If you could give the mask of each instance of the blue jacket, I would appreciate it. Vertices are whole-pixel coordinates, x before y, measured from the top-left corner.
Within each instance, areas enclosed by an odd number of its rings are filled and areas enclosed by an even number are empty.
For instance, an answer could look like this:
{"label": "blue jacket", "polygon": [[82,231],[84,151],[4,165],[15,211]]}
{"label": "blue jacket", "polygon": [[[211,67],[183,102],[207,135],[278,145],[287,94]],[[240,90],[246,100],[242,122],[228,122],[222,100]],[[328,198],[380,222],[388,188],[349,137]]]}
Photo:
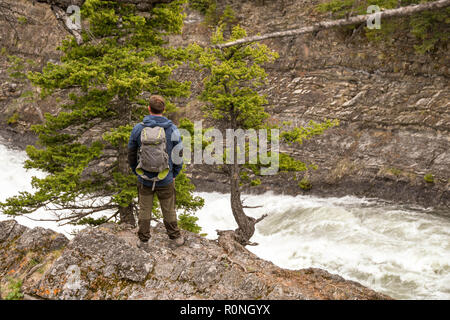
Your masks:
{"label": "blue jacket", "polygon": [[[169,174],[162,180],[156,182],[155,186],[165,186],[172,183],[173,179],[178,175],[182,168],[183,164],[174,164],[172,160],[172,149],[181,142],[181,136],[176,126],[172,122],[172,121],[162,116],[147,115],[149,116],[144,117],[143,122],[145,126],[152,127],[159,126],[165,128],[166,140],[166,149],[169,156]],[[154,182],[145,180],[139,177],[136,172],[137,162],[137,153],[141,146],[141,140],[140,138],[141,132],[144,127],[143,123],[138,123],[133,129],[131,133],[128,145],[128,154],[129,164],[133,172],[137,175],[140,182],[147,186],[152,186]],[[157,173],[151,173],[144,170],[144,174],[150,178],[156,177]]]}

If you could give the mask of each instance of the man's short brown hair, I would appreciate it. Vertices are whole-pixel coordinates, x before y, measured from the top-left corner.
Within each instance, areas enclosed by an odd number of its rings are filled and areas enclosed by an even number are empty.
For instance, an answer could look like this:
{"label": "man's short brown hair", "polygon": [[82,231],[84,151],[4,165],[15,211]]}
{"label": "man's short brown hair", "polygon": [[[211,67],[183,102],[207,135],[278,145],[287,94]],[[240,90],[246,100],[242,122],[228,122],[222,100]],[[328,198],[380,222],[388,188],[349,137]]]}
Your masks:
{"label": "man's short brown hair", "polygon": [[164,112],[165,108],[165,102],[163,97],[159,95],[152,95],[149,100],[149,107],[151,112],[155,114],[161,114]]}

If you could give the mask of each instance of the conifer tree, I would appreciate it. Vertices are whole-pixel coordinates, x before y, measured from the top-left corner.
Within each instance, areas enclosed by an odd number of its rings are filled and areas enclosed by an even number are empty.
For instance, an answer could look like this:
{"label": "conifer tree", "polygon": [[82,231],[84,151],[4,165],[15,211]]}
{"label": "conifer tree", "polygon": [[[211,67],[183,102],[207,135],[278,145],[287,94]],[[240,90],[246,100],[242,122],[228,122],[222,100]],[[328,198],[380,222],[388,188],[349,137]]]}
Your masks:
{"label": "conifer tree", "polygon": [[[203,110],[204,116],[214,127],[222,130],[229,129],[235,130],[240,129],[268,129],[268,141],[272,140],[270,129],[281,129],[280,139],[290,144],[294,143],[301,144],[304,139],[309,139],[315,135],[321,134],[327,129],[338,124],[337,121],[326,120],[322,123],[310,122],[309,126],[303,127],[288,128],[287,124],[283,126],[278,126],[270,121],[270,115],[265,111],[268,104],[267,98],[258,91],[265,82],[267,75],[263,65],[272,62],[279,56],[266,46],[258,43],[247,43],[229,47],[219,48],[219,45],[238,40],[247,36],[245,30],[238,26],[234,26],[228,39],[224,35],[222,23],[213,35],[211,47],[200,51],[199,65],[207,70],[208,75],[205,80],[204,89],[200,97],[205,103]],[[257,163],[253,164],[248,162],[244,164],[238,162],[238,143],[232,143],[232,147],[227,149],[223,156],[222,162],[227,164],[219,166],[229,178],[232,213],[239,227],[235,231],[235,239],[243,245],[253,244],[250,240],[255,231],[255,224],[262,220],[265,215],[257,219],[247,216],[244,211],[245,207],[241,199],[241,186],[247,182],[252,186],[259,185],[262,181],[258,178],[268,166],[259,153]],[[295,159],[284,153],[279,153],[278,161],[279,171],[304,171],[315,166]],[[249,146],[251,142],[248,138],[245,144],[246,159],[249,155]],[[226,161],[227,154],[231,154],[232,164]],[[251,175],[257,177],[252,180],[247,179]],[[268,154],[272,152],[279,152],[271,149]]]}
{"label": "conifer tree", "polygon": [[[149,94],[159,94],[166,97],[169,112],[174,111],[175,105],[170,101],[176,98],[189,96],[190,82],[176,82],[171,78],[172,72],[186,59],[186,50],[168,47],[164,37],[181,31],[183,21],[182,6],[185,0],[176,0],[166,4],[158,4],[146,13],[138,12],[134,5],[118,1],[86,0],[81,8],[83,22],[88,22],[90,27],[82,32],[83,41],[80,45],[73,39],[65,40],[60,48],[63,54],[60,63],[50,63],[40,72],[28,75],[32,83],[40,88],[43,97],[64,89],[70,89],[70,103],[63,106],[63,110],[56,117],[47,113],[45,123],[33,127],[34,131],[39,134],[38,147],[28,146],[26,150],[29,158],[24,167],[39,169],[49,174],[44,178],[33,177],[32,182],[35,193],[22,192],[0,204],[0,210],[7,214],[14,215],[31,213],[41,207],[64,213],[58,215],[58,220],[76,223],[94,213],[113,209],[115,214],[119,214],[121,222],[136,224],[133,212],[137,195],[136,178],[129,169],[127,161],[127,143],[132,127],[148,113],[145,97]],[[177,179],[177,206],[189,213],[203,205],[203,199],[191,195],[194,187],[182,172]]]}

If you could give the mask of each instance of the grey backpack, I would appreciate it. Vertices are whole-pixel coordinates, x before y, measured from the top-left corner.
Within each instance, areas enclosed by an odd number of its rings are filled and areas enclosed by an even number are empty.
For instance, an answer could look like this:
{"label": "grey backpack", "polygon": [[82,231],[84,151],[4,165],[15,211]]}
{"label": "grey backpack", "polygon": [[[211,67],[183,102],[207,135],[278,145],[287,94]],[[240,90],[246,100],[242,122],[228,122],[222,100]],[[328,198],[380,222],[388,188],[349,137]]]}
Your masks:
{"label": "grey backpack", "polygon": [[[152,190],[154,189],[156,181],[163,180],[167,175],[169,171],[169,156],[166,149],[166,137],[164,128],[156,126],[157,127],[146,127],[145,125],[141,132],[140,139],[141,137],[141,146],[139,150],[139,159],[136,171],[142,179],[153,181],[153,186]],[[143,170],[154,173],[158,173],[157,177],[153,178],[150,178],[145,175]]]}

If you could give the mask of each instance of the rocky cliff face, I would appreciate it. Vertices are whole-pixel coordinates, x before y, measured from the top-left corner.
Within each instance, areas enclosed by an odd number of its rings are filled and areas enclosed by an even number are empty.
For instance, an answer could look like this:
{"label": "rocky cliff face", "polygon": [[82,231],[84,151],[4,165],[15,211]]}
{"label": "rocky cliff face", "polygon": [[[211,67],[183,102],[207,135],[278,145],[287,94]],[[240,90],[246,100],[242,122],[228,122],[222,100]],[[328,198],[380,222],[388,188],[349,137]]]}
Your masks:
{"label": "rocky cliff face", "polygon": [[0,222],[0,287],[3,298],[9,294],[8,284],[15,279],[22,279],[22,291],[27,299],[211,299],[389,299],[389,297],[375,292],[353,281],[349,281],[320,269],[287,270],[279,268],[269,262],[260,259],[239,245],[224,238],[214,241],[208,240],[191,233],[184,233],[187,240],[186,245],[175,249],[171,247],[162,225],[153,228],[150,248],[147,252],[136,247],[137,238],[133,229],[111,223],[82,230],[70,241],[64,236],[53,231],[39,227],[31,229],[25,227],[12,220]]}
{"label": "rocky cliff face", "polygon": [[69,36],[64,24],[60,22],[49,4],[25,0],[1,0],[2,5],[10,9],[3,8],[0,12],[0,119],[0,128],[2,135],[14,143],[19,148],[35,141],[35,137],[29,130],[31,125],[42,122],[44,118],[44,114],[48,112],[54,114],[59,111],[58,104],[62,102],[57,96],[43,100],[39,99],[39,91],[33,88],[25,76],[26,72],[40,70],[48,62],[55,62],[59,60],[60,54],[56,49],[63,39]]}
{"label": "rocky cliff face", "polygon": [[[406,33],[403,38],[392,39],[391,43],[371,44],[359,30],[351,35],[341,30],[328,30],[292,38],[273,39],[263,42],[280,54],[280,58],[272,65],[266,66],[269,73],[268,84],[262,91],[267,94],[271,107],[270,112],[278,122],[289,121],[296,125],[306,125],[310,120],[339,119],[341,124],[324,135],[306,142],[300,146],[282,146],[283,150],[298,158],[317,164],[320,169],[306,173],[306,177],[312,184],[311,191],[305,191],[297,186],[301,176],[284,175],[267,178],[262,185],[251,189],[260,193],[270,189],[292,194],[307,193],[341,196],[351,194],[419,204],[426,206],[440,206],[448,208],[450,201],[450,117],[449,55],[445,48],[431,55],[419,55],[413,50],[414,40]],[[219,1],[232,6],[239,22],[247,29],[250,35],[279,31],[311,24],[330,17],[318,15],[314,8],[320,1],[291,0],[275,1],[231,1]],[[195,40],[207,44],[207,37],[199,38],[203,28],[201,18],[194,12],[188,17],[183,41]],[[218,177],[205,168],[196,166],[192,170],[200,186],[228,189],[225,183],[217,186]],[[426,183],[423,178],[428,173],[434,175],[434,183]],[[191,108],[187,113],[196,113]]]}
{"label": "rocky cliff face", "polygon": [[[320,169],[306,173],[306,178],[313,184],[310,191],[299,189],[298,182],[303,176],[282,175],[264,179],[262,185],[252,189],[255,193],[271,190],[296,194],[309,192],[324,195],[343,195],[352,194],[447,208],[450,204],[450,123],[449,58],[445,48],[431,55],[419,55],[414,52],[414,40],[407,34],[386,44],[369,43],[360,30],[351,35],[341,30],[328,30],[312,35],[270,40],[264,42],[280,53],[280,58],[275,64],[267,66],[269,73],[268,84],[262,91],[268,95],[271,113],[278,122],[291,121],[293,125],[304,125],[310,120],[339,119],[342,124],[324,135],[298,146],[281,148],[298,158],[318,165]],[[23,134],[31,123],[42,121],[42,114],[46,112],[56,113],[63,95],[42,101],[37,98],[30,99],[32,89],[26,81],[20,81],[10,77],[8,53],[36,61],[36,65],[24,67],[38,69],[47,61],[58,58],[58,53],[54,49],[68,33],[54,13],[50,4],[21,0],[3,0],[18,12],[13,23],[0,19],[2,54],[0,58],[0,129],[14,141],[32,142],[33,138],[19,140],[15,133]],[[259,0],[219,0],[219,6],[230,4],[234,10],[238,21],[252,34],[276,31],[314,23],[329,17],[317,13],[314,8],[321,0],[301,0],[265,1]],[[173,44],[183,44],[194,41],[207,44],[210,31],[204,23],[204,17],[195,11],[188,10],[183,34],[172,39]],[[200,189],[228,191],[226,184],[207,167],[195,166],[190,169],[194,181]],[[200,76],[189,70],[180,70],[178,77],[194,80],[193,94],[199,92]],[[194,98],[186,102],[184,113],[199,119],[199,103]],[[425,182],[424,177],[428,173],[434,177],[433,182]],[[65,1],[56,2],[65,10]]]}

